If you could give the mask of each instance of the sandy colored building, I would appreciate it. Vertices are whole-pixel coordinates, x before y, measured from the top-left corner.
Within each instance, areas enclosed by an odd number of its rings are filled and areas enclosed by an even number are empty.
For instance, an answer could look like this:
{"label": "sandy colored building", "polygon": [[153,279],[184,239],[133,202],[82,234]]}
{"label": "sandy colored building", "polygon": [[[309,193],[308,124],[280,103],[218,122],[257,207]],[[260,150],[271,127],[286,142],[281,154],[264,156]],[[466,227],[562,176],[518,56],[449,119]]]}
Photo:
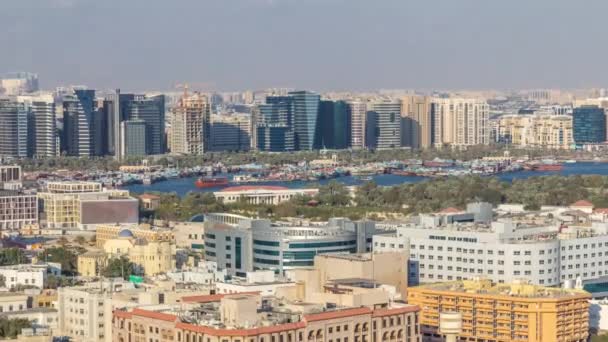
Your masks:
{"label": "sandy colored building", "polygon": [[108,258],[126,256],[144,275],[149,276],[166,273],[176,268],[176,252],[175,243],[171,241],[148,241],[144,238],[137,238],[129,229],[123,229],[119,234],[118,238],[106,240],[103,247],[104,251]]}
{"label": "sandy colored building", "polygon": [[431,104],[431,100],[429,96],[410,95],[404,96],[401,100],[402,106],[401,114],[402,118],[406,119],[404,123],[404,128],[402,131],[402,146],[410,146],[413,148],[428,148],[432,146],[432,125]]}
{"label": "sandy colored building", "polygon": [[[164,229],[153,227],[148,224],[142,224],[140,225],[133,225],[127,226],[129,231],[132,233],[135,238],[141,238],[150,241],[174,241],[174,235],[172,231],[168,229]],[[121,231],[125,229],[125,226],[121,225],[99,225],[96,230],[96,246],[99,248],[103,248],[107,240],[118,238]]]}
{"label": "sandy colored building", "polygon": [[586,341],[588,337],[589,321],[589,304],[590,294],[581,290],[541,287],[522,282],[495,285],[489,280],[477,279],[425,285],[408,289],[408,303],[421,307],[421,327],[424,341],[444,341],[439,332],[440,314],[447,312],[459,312],[462,316],[462,330],[459,336],[459,341],[515,341],[538,342],[569,341]]}
{"label": "sandy colored building", "polygon": [[146,193],[141,195],[140,194],[139,198],[142,204],[142,207],[147,210],[155,210],[159,208],[160,206],[160,196],[155,195]]}
{"label": "sandy colored building", "polygon": [[190,96],[186,91],[179,102],[178,106],[173,109],[172,113],[170,133],[170,145],[171,153],[176,154],[189,154],[200,155],[210,149],[211,139],[210,140],[211,128],[210,116],[211,110],[211,105],[207,97],[199,93],[195,93]]}
{"label": "sandy colored building", "polygon": [[462,146],[483,145],[490,143],[489,106],[485,100],[476,98],[433,98],[431,107],[434,123],[434,134],[433,141],[436,146],[450,145],[453,146]]}
{"label": "sandy colored building", "polygon": [[503,116],[499,119],[496,131],[498,140],[515,146],[540,148],[561,149],[570,149],[574,143],[573,136],[573,127],[572,116],[566,115],[544,114],[538,115],[507,115]]}
{"label": "sandy colored building", "polygon": [[[420,341],[418,322],[418,307],[409,305],[394,307],[371,308],[363,307],[343,307],[323,309],[322,305],[282,302],[274,300],[262,300],[261,296],[254,294],[238,294],[234,295],[219,295],[183,297],[183,305],[190,310],[181,310],[180,314],[170,309],[161,312],[138,309],[128,311],[114,310],[113,341],[122,342],[166,341],[187,342],[270,342],[307,341],[324,342],[332,341],[350,342],[395,341],[411,342]],[[194,321],[188,319],[189,315],[204,307],[205,315]]]}
{"label": "sandy colored building", "polygon": [[225,203],[235,203],[239,201],[245,201],[249,204],[267,204],[276,205],[280,203],[288,201],[298,196],[308,196],[313,197],[318,193],[318,189],[290,189],[286,187],[278,186],[260,185],[262,186],[252,185],[243,185],[241,186],[236,186],[228,187],[213,193],[216,199]]}
{"label": "sandy colored building", "polygon": [[78,274],[85,277],[92,277],[99,276],[104,268],[107,264],[107,260],[106,253],[102,251],[89,251],[85,253],[78,256],[77,260],[77,264]]}
{"label": "sandy colored building", "polygon": [[37,193],[41,204],[41,211],[40,218],[42,227],[68,229],[92,229],[101,224],[117,223],[130,224],[137,223],[139,218],[139,205],[137,200],[129,196],[129,190],[114,190],[103,189],[100,183],[90,182],[48,182],[45,191]]}

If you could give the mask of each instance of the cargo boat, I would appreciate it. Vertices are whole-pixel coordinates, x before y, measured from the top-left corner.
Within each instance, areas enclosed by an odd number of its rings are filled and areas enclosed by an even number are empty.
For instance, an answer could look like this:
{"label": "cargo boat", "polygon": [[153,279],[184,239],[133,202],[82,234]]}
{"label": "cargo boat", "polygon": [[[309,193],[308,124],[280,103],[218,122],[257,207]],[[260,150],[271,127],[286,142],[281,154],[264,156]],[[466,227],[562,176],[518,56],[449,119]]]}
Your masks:
{"label": "cargo boat", "polygon": [[563,165],[561,164],[541,164],[537,165],[534,165],[533,168],[534,171],[560,171],[563,169]]}
{"label": "cargo boat", "polygon": [[221,187],[226,186],[230,183],[226,177],[200,177],[195,183],[196,187],[200,188],[204,188]]}

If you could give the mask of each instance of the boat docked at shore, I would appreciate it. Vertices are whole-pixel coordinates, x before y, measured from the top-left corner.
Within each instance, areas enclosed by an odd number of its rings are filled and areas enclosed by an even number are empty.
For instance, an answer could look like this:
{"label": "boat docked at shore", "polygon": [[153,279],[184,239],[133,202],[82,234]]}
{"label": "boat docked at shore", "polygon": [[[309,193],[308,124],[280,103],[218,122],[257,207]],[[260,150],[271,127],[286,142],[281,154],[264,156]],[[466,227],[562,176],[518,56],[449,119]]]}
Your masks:
{"label": "boat docked at shore", "polygon": [[220,187],[227,186],[229,183],[228,178],[224,177],[200,177],[195,183],[196,187],[199,188],[205,188]]}

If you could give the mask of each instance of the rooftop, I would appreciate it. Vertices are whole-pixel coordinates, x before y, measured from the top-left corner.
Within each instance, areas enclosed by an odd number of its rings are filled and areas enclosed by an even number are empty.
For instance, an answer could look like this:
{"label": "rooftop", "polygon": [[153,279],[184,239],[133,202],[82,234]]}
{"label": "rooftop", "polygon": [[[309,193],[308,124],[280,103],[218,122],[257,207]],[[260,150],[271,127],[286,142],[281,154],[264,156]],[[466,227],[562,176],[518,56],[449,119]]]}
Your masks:
{"label": "rooftop", "polygon": [[593,204],[590,202],[586,200],[579,200],[569,206],[576,207],[593,207]]}
{"label": "rooftop", "polygon": [[220,192],[235,192],[252,191],[261,190],[268,191],[289,190],[289,188],[281,186],[260,185],[260,186],[245,185],[243,186],[234,186],[225,188],[219,191]]}
{"label": "rooftop", "polygon": [[498,296],[508,298],[521,298],[554,299],[578,297],[590,297],[589,293],[583,290],[546,287],[533,285],[524,280],[516,281],[509,284],[494,284],[488,279],[477,278],[472,280],[455,281],[429,284],[411,288],[409,289],[424,289],[433,291],[483,295]]}
{"label": "rooftop", "polygon": [[[214,336],[254,336],[259,334],[285,331],[304,327],[311,322],[364,315],[381,316],[420,311],[418,307],[413,305],[397,305],[375,310],[367,307],[328,307],[323,305],[300,302],[290,302],[273,297],[261,297],[254,293],[238,293],[234,294],[184,297],[183,302],[186,306],[176,306],[163,312],[134,309],[130,311],[117,310],[113,313],[115,317],[129,319],[136,316],[176,323],[177,328],[191,331],[202,332]],[[237,326],[227,325],[222,322],[221,307],[223,298],[246,301],[257,298],[259,306],[255,314],[257,315],[256,322],[250,322],[245,326]]]}

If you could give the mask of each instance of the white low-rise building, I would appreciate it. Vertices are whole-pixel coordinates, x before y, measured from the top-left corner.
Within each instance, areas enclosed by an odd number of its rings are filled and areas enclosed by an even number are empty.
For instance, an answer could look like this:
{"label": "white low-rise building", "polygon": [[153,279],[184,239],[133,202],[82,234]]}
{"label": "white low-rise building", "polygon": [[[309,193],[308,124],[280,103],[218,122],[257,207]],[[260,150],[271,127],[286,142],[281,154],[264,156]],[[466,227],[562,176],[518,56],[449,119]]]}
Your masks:
{"label": "white low-rise building", "polygon": [[375,251],[400,250],[410,250],[409,284],[427,283],[468,279],[478,276],[484,276],[498,283],[508,283],[523,278],[528,279],[531,283],[546,286],[558,286],[568,281],[574,281],[579,278],[584,282],[608,282],[608,223],[594,222],[579,226],[563,227],[557,222],[545,225],[532,225],[513,222],[509,220],[499,220],[490,224],[462,223],[442,225],[404,224],[391,233],[374,236],[373,247]]}
{"label": "white low-rise building", "polygon": [[21,293],[5,292],[1,292],[0,295],[0,313],[7,313],[20,311],[28,308],[28,295]]}
{"label": "white low-rise building", "polygon": [[245,293],[259,293],[263,296],[275,296],[278,288],[295,286],[296,283],[291,281],[276,279],[275,271],[269,271],[259,271],[247,272],[245,278],[235,277],[227,281],[221,281],[216,283],[216,289],[217,293],[222,294]]}
{"label": "white low-rise building", "polygon": [[13,265],[0,267],[0,275],[3,276],[6,288],[12,289],[20,285],[23,286],[33,286],[41,289],[44,288],[47,275],[49,272],[49,266],[45,264],[36,265],[26,264],[22,264],[18,265]]}
{"label": "white low-rise building", "polygon": [[249,204],[265,204],[274,205],[288,201],[297,196],[313,196],[318,193],[318,189],[291,189],[279,186],[269,186],[265,185],[261,186],[252,186],[247,185],[243,186],[239,186],[229,187],[213,193],[216,198],[224,203],[234,203],[241,200],[245,201]]}

